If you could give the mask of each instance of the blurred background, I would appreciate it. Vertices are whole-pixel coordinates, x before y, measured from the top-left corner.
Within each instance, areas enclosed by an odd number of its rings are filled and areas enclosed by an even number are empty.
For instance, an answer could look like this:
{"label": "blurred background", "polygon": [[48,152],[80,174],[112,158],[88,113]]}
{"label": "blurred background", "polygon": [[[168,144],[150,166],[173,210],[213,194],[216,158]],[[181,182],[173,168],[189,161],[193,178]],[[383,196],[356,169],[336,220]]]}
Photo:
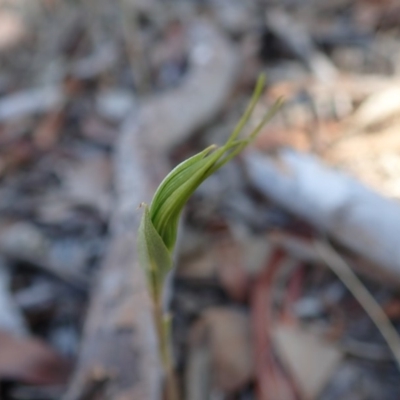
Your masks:
{"label": "blurred background", "polygon": [[0,0],[0,400],[162,399],[162,382],[150,304],[143,274],[137,262],[135,246],[141,202],[150,200],[156,186],[173,166],[211,143],[223,144],[244,111],[260,72],[267,75],[267,86],[248,126],[250,130],[280,96],[286,103],[261,133],[251,148],[204,183],[190,201],[183,216],[174,276],[168,284],[165,303],[173,317],[172,341],[181,400],[388,400],[400,398],[400,249],[400,2],[393,0]]}

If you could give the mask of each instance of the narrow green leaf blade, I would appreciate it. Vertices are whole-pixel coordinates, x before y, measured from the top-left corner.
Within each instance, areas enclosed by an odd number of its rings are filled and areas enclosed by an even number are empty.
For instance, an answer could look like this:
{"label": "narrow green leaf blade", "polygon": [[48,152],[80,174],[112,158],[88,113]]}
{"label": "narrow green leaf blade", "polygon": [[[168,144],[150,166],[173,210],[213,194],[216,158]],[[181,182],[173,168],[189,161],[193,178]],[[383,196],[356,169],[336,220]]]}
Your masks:
{"label": "narrow green leaf blade", "polygon": [[148,206],[145,205],[138,233],[138,250],[139,262],[146,272],[148,283],[154,299],[160,299],[163,284],[165,277],[172,266],[171,255],[164,243],[161,237],[155,228],[151,220]]}

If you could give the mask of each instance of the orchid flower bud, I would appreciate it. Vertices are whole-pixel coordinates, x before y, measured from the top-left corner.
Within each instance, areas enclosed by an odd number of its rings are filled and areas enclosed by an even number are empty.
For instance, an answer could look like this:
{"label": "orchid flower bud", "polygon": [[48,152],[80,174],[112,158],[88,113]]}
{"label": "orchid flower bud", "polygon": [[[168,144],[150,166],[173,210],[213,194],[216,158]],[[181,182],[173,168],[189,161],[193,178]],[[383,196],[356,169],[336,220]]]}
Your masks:
{"label": "orchid flower bud", "polygon": [[139,261],[146,271],[149,287],[155,300],[159,301],[166,274],[172,269],[172,256],[177,236],[179,218],[186,203],[198,187],[210,176],[243,150],[258,134],[266,122],[272,118],[281,105],[281,101],[277,101],[274,105],[266,114],[254,130],[247,138],[239,139],[238,137],[251,115],[262,93],[265,83],[265,79],[262,75],[258,81],[251,102],[226,143],[220,147],[214,145],[210,146],[201,152],[184,161],[174,168],[160,184],[149,206],[144,205],[144,211],[139,229],[138,243]]}

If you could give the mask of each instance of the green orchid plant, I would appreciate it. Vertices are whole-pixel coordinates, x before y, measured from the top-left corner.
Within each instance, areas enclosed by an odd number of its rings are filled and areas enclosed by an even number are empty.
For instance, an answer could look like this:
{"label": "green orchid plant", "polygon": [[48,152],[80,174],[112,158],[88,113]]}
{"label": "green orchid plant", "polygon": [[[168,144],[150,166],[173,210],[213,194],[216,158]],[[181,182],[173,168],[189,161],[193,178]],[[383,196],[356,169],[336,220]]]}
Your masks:
{"label": "green orchid plant", "polygon": [[241,119],[224,145],[219,147],[212,145],[181,163],[170,172],[160,184],[149,206],[143,203],[144,211],[139,229],[138,244],[139,261],[146,272],[148,285],[154,303],[155,313],[155,320],[158,332],[161,356],[167,375],[171,373],[172,365],[169,349],[169,317],[162,312],[162,294],[165,280],[168,273],[172,268],[172,257],[176,241],[179,221],[180,216],[185,205],[197,188],[209,177],[242,151],[246,146],[254,140],[265,124],[275,115],[281,104],[280,100],[269,110],[251,133],[245,138],[238,138],[252,114],[265,86],[265,77],[261,76],[258,80],[251,100]]}

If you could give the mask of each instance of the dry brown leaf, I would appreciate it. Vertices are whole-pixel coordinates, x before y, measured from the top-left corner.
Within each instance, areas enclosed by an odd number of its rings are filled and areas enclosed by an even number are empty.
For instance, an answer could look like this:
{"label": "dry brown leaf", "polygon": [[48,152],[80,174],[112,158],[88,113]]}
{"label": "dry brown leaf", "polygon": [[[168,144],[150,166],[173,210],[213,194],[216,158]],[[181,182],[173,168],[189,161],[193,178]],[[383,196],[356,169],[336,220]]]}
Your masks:
{"label": "dry brown leaf", "polygon": [[249,383],[253,377],[254,373],[254,369],[250,338],[250,325],[248,315],[234,309],[218,307],[207,310],[199,321],[193,328],[190,339],[192,347],[199,345],[203,345],[204,332],[208,333],[211,352],[212,376],[216,387],[225,392],[234,392]]}
{"label": "dry brown leaf", "polygon": [[278,353],[287,366],[298,386],[302,394],[303,398],[309,400],[316,399],[330,379],[332,374],[338,366],[342,358],[342,353],[337,347],[321,340],[313,334],[307,332],[295,327],[290,327],[282,325],[277,325],[273,331],[273,340],[277,349]]}
{"label": "dry brown leaf", "polygon": [[0,380],[13,380],[33,385],[38,385],[61,384],[66,383],[71,370],[68,362],[43,342],[37,339],[29,338],[17,338],[6,332],[0,332]]}

